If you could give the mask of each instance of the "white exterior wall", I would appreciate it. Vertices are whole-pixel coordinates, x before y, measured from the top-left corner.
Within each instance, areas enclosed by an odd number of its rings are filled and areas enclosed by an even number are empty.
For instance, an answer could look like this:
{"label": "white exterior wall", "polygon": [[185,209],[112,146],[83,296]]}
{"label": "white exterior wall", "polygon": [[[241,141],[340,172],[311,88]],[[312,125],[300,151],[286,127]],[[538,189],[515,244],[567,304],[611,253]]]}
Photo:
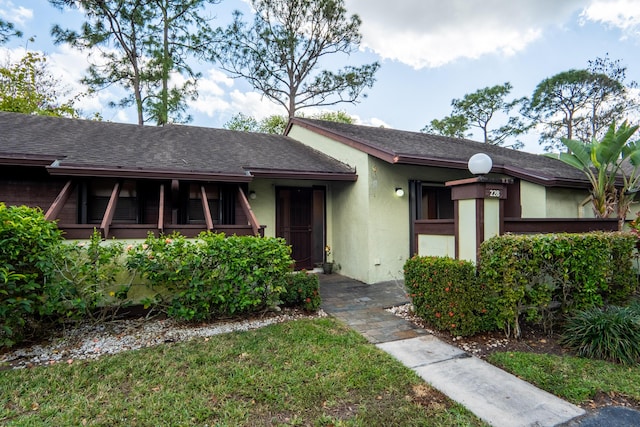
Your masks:
{"label": "white exterior wall", "polygon": [[446,236],[448,235],[418,235],[418,256],[434,256],[455,258],[455,235]]}
{"label": "white exterior wall", "polygon": [[477,254],[476,251],[476,219],[477,215],[476,208],[476,199],[472,199],[468,200],[458,200],[459,223],[458,230],[460,236],[466,236],[459,239],[459,249],[458,258],[464,260],[468,260],[475,263]]}
{"label": "white exterior wall", "polygon": [[547,214],[546,191],[545,187],[522,180],[520,182],[522,218],[546,218]]}
{"label": "white exterior wall", "polygon": [[488,199],[484,199],[484,240],[487,240],[491,238],[500,234],[500,199],[490,199],[486,198]]}

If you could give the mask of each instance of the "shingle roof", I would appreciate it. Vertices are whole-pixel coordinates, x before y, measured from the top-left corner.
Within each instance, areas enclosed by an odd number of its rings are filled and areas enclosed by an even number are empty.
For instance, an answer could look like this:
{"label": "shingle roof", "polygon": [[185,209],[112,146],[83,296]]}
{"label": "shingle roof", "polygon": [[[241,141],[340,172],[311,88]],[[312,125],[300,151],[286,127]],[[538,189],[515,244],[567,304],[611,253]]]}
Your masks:
{"label": "shingle roof", "polygon": [[368,126],[346,124],[319,120],[295,118],[291,122],[319,132],[391,163],[406,164],[418,164],[462,169],[466,169],[468,160],[473,155],[482,151],[493,159],[493,171],[551,186],[556,185],[589,186],[582,172],[556,159],[544,156],[464,139],[451,138],[423,133]]}
{"label": "shingle roof", "polygon": [[348,166],[318,151],[312,149],[286,136],[243,132],[192,126],[174,125],[158,127],[28,115],[0,112],[0,159],[4,164],[11,163],[11,159],[41,159],[44,163],[55,160],[54,167],[48,169],[54,174],[56,169],[90,175],[98,170],[116,170],[145,173],[155,172],[167,176],[175,176],[199,174],[203,180],[210,175],[251,179],[252,175],[349,180],[356,180],[355,171]]}

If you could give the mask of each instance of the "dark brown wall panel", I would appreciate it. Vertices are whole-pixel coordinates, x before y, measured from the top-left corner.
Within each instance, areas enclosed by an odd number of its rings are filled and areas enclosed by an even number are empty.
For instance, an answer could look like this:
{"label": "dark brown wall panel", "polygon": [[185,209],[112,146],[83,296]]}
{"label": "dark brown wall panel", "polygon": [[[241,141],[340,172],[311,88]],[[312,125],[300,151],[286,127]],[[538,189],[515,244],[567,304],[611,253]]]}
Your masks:
{"label": "dark brown wall panel", "polygon": [[[64,186],[67,181],[54,178],[50,178],[39,180],[19,180],[4,178],[0,178],[0,200],[7,205],[19,206],[23,205],[31,207],[39,207],[46,212]],[[75,223],[77,216],[76,212],[77,208],[77,190],[74,190],[69,199],[61,211],[58,219],[60,223]]]}

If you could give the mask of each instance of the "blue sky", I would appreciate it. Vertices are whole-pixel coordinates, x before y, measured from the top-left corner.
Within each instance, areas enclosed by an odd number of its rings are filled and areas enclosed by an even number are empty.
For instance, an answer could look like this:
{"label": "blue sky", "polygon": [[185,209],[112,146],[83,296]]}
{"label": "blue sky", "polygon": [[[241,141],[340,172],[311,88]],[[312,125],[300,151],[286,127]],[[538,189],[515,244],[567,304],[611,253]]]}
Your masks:
{"label": "blue sky", "polygon": [[[434,118],[441,118],[451,112],[450,101],[485,87],[511,81],[514,97],[529,96],[540,81],[559,72],[574,68],[586,68],[588,60],[608,54],[611,59],[620,59],[628,68],[627,79],[640,81],[640,0],[395,0],[344,0],[349,11],[362,17],[362,50],[348,58],[336,58],[338,64],[363,64],[378,60],[382,64],[375,86],[367,92],[368,96],[356,105],[343,104],[333,108],[344,110],[363,124],[417,131]],[[54,23],[69,27],[78,26],[83,16],[75,11],[62,12],[51,7],[47,0],[0,0],[0,17],[15,23],[26,35],[20,40],[15,40],[0,50],[0,61],[24,54],[24,48],[45,52],[49,58],[50,70],[71,90],[82,90],[77,83],[86,67],[86,55],[65,46],[53,46],[49,32]],[[284,114],[283,109],[264,99],[243,81],[230,79],[212,64],[197,64],[204,76],[199,85],[200,98],[189,106],[196,126],[221,127],[234,114],[240,111],[259,118],[272,114]],[[115,99],[113,91],[105,91],[79,104],[86,114],[98,110],[107,121],[136,122],[133,111],[117,111],[106,107],[107,101]],[[224,0],[209,11],[217,17],[213,24],[222,25],[229,21],[232,10],[239,9],[249,15],[251,11],[246,0]],[[536,134],[524,138],[527,151],[540,152]],[[35,40],[27,44],[27,39],[33,36]]]}

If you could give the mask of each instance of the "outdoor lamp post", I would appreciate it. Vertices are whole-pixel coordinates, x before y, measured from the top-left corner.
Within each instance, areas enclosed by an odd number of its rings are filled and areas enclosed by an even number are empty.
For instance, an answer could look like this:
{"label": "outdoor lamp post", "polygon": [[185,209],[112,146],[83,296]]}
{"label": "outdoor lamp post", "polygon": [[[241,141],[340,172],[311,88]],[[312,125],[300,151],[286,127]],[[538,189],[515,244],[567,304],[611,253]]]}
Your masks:
{"label": "outdoor lamp post", "polygon": [[484,175],[488,174],[491,170],[492,166],[492,160],[487,154],[483,153],[477,153],[469,158],[468,163],[468,170],[474,175]]}
{"label": "outdoor lamp post", "polygon": [[504,203],[507,197],[507,186],[513,183],[513,179],[499,176],[489,178],[485,176],[491,172],[493,165],[492,159],[486,153],[476,153],[468,159],[468,170],[475,177],[446,182],[446,186],[451,188],[452,199],[455,204],[455,256],[459,259],[464,259],[477,262],[480,245],[486,240],[496,235],[504,234]]}

